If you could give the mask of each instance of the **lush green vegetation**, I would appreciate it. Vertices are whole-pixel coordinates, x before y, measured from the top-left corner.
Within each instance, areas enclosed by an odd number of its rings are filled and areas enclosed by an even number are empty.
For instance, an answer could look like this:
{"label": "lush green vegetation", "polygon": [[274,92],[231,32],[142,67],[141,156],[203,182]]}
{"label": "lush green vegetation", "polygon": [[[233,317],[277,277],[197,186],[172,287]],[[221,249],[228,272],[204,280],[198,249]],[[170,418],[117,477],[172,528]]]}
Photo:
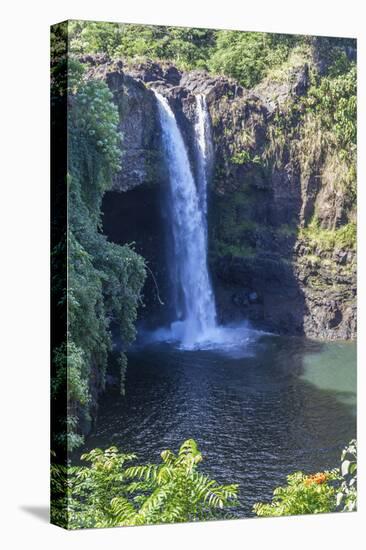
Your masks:
{"label": "lush green vegetation", "polygon": [[215,73],[228,75],[234,78],[241,84],[246,87],[251,87],[258,83],[267,75],[269,71],[285,62],[288,57],[291,50],[303,38],[293,35],[285,35],[253,32],[227,31],[218,31],[216,37],[216,42],[214,51],[212,56],[208,63],[208,69]]}
{"label": "lush green vegetation", "polygon": [[[103,195],[111,186],[114,173],[120,168],[121,153],[117,125],[119,118],[111,93],[104,82],[83,79],[83,66],[76,61],[69,61],[67,68],[67,87],[65,86],[66,66],[62,59],[52,68],[54,101],[67,93],[68,109],[68,179],[65,183],[68,187],[68,230],[63,239],[67,240],[68,271],[66,284],[60,292],[60,302],[67,303],[67,343],[63,343],[53,351],[54,369],[52,387],[52,398],[57,402],[67,402],[67,425],[62,425],[62,414],[53,441],[54,448],[65,445],[71,450],[82,443],[82,436],[78,428],[79,419],[88,420],[90,407],[95,406],[98,393],[103,390],[108,356],[112,345],[110,331],[111,322],[118,326],[125,347],[135,338],[135,323],[145,277],[144,260],[128,245],[122,246],[109,242],[101,231],[101,203]],[[62,242],[57,244],[53,253],[53,261],[57,262],[59,256],[65,253],[65,246]],[[121,367],[125,367],[125,358],[122,353]]]}
{"label": "lush green vegetation", "polygon": [[[167,449],[161,453],[162,462],[158,464],[127,465],[137,459],[136,455],[121,453],[115,446],[105,450],[95,449],[85,454],[80,458],[89,465],[69,467],[53,465],[51,473],[52,506],[51,513],[52,522],[71,529],[135,525],[192,521],[235,517],[230,515],[230,508],[235,507],[238,495],[238,484],[221,485],[198,470],[203,458],[194,440],[187,440],[181,446],[177,454]],[[281,516],[355,510],[357,506],[357,443],[353,439],[342,453],[341,468],[309,475],[299,472],[289,475],[287,486],[275,488],[272,503],[258,503],[253,507],[257,516]]]}
{"label": "lush green vegetation", "polygon": [[351,222],[336,229],[324,229],[320,227],[319,222],[315,216],[307,227],[300,230],[300,237],[305,240],[314,251],[318,248],[331,251],[335,249],[354,249],[356,245],[356,223]]}
{"label": "lush green vegetation", "polygon": [[287,476],[288,486],[280,487],[275,489],[272,504],[267,504],[259,503],[254,506],[255,513],[259,516],[283,516],[301,514],[306,514],[330,512],[334,509],[336,494],[336,488],[330,482],[339,479],[339,475],[337,471],[331,472],[326,471],[309,476],[299,472]]}
{"label": "lush green vegetation", "polygon": [[348,199],[350,211],[355,207],[356,197],[356,163],[357,117],[357,75],[355,63],[347,60],[345,54],[341,51],[330,67],[327,75],[315,82],[304,101],[306,112],[316,116],[320,123],[320,127],[324,136],[323,143],[323,149],[333,161],[328,164],[333,177],[337,177],[336,186],[343,191]]}
{"label": "lush green vegetation", "polygon": [[[244,86],[251,87],[260,82],[266,75],[286,62],[293,51],[314,42],[312,37],[296,35],[218,30],[194,28],[174,27],[79,21],[69,21],[70,52],[76,55],[102,53],[111,58],[121,58],[127,61],[149,59],[161,61],[166,60],[183,69],[205,69],[214,74],[223,74],[234,78]],[[348,44],[347,40],[337,39],[327,44],[326,52],[328,56],[337,47]]]}
{"label": "lush green vegetation", "polygon": [[352,440],[345,448],[342,452],[341,459],[341,478],[342,482],[337,491],[337,508],[343,511],[353,511],[357,509],[357,440]]}
{"label": "lush green vegetation", "polygon": [[352,511],[357,509],[357,442],[353,439],[343,451],[341,457],[341,468],[330,471],[320,472],[313,475],[306,475],[300,471],[288,476],[286,486],[274,489],[272,503],[257,503],[254,507],[254,512],[259,516],[281,516],[316,513],[324,513],[338,511]]}
{"label": "lush green vegetation", "polygon": [[250,87],[256,84],[267,74],[269,69],[277,66],[286,60],[291,50],[303,37],[264,33],[232,31],[217,31],[209,29],[189,28],[78,21],[69,22],[71,52],[75,54],[96,53],[106,54],[111,58],[122,58],[126,60],[152,59],[173,61],[180,69],[205,69],[217,74],[225,74],[232,77],[245,86]]}
{"label": "lush green vegetation", "polygon": [[[344,59],[345,55],[342,51],[339,57],[329,69],[329,74],[320,80],[317,85],[314,85],[310,88],[307,99],[307,106],[319,114],[323,125],[326,129],[334,131],[338,145],[346,152],[354,151],[356,145],[357,131],[356,123],[357,119],[357,76],[355,63],[348,62]],[[341,60],[343,62],[340,67]]]}
{"label": "lush green vegetation", "polygon": [[52,478],[52,520],[56,523],[72,529],[94,527],[102,527],[194,521],[227,517],[225,509],[235,504],[238,490],[237,485],[220,485],[198,470],[202,457],[194,440],[187,440],[181,446],[176,456],[171,450],[166,450],[161,453],[162,462],[158,464],[139,465],[126,467],[126,464],[136,459],[135,454],[121,454],[115,446],[105,450],[95,449],[81,457],[84,461],[89,462],[88,466],[66,468],[53,465]]}
{"label": "lush green vegetation", "polygon": [[126,60],[146,58],[160,60],[167,60],[172,61],[182,68],[206,68],[207,60],[215,44],[216,32],[208,29],[169,27],[111,23],[76,21],[70,21],[69,26],[69,31],[71,52],[75,54],[96,53],[106,54],[111,58],[122,58]]}
{"label": "lush green vegetation", "polygon": [[244,150],[232,154],[234,155],[231,158],[231,162],[234,164],[242,165],[247,164],[261,164],[261,160],[259,156],[257,155],[253,157],[252,157],[248,151]]}

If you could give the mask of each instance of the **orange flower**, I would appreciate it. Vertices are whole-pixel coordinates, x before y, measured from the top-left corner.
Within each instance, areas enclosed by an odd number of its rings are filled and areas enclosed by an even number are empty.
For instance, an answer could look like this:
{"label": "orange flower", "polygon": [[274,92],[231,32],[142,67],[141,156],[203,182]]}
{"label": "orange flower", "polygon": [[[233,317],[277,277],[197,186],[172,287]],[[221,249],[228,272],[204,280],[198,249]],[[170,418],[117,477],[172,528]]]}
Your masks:
{"label": "orange flower", "polygon": [[327,479],[327,474],[323,472],[319,472],[315,474],[307,477],[305,480],[305,485],[308,486],[314,483],[319,484],[320,484],[324,483]]}

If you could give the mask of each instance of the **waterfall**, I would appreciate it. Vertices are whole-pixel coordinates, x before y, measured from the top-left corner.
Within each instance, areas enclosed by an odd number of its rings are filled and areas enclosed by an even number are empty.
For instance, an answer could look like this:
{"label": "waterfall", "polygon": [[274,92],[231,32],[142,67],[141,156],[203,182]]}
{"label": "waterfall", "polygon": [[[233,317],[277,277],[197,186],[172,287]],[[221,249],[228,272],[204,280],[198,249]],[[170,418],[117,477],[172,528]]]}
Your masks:
{"label": "waterfall", "polygon": [[216,325],[216,313],[214,297],[207,266],[207,178],[210,156],[209,120],[204,96],[197,96],[197,120],[195,127],[198,167],[197,186],[193,176],[186,148],[173,112],[166,98],[155,91],[162,132],[163,149],[166,160],[170,184],[168,193],[167,210],[167,217],[169,221],[169,230],[172,235],[172,252],[169,256],[169,267],[172,274],[172,281],[175,299],[174,307],[176,320],[171,324],[171,332],[173,339],[179,340],[184,348],[192,348],[198,343],[205,340]]}
{"label": "waterfall", "polygon": [[213,152],[211,132],[211,126],[206,101],[204,95],[200,94],[196,96],[196,106],[197,118],[195,126],[195,132],[197,147],[198,186],[200,206],[205,218],[206,231],[207,233],[207,184],[211,169],[211,165],[213,158]]}

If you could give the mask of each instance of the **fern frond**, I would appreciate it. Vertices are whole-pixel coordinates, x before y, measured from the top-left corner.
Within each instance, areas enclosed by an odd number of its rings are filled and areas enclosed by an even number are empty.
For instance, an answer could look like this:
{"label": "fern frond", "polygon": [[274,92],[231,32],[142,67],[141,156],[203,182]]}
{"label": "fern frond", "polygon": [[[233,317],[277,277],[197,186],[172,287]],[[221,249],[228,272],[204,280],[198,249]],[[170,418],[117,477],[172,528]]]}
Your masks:
{"label": "fern frond", "polygon": [[144,479],[148,481],[155,480],[158,474],[159,466],[152,464],[144,466],[131,466],[125,470],[125,477],[128,479],[136,477],[139,479]]}
{"label": "fern frond", "polygon": [[165,486],[166,487],[160,487],[155,490],[145,501],[141,507],[138,513],[143,516],[147,517],[155,513],[161,509],[164,503],[169,497],[169,488]]}
{"label": "fern frond", "polygon": [[121,524],[128,521],[132,521],[134,516],[136,515],[136,510],[132,503],[123,497],[116,497],[112,499],[110,504],[111,514],[115,523]]}
{"label": "fern frond", "polygon": [[127,494],[133,494],[139,492],[145,492],[145,493],[153,489],[153,485],[149,482],[141,481],[138,481],[130,483],[125,490]]}

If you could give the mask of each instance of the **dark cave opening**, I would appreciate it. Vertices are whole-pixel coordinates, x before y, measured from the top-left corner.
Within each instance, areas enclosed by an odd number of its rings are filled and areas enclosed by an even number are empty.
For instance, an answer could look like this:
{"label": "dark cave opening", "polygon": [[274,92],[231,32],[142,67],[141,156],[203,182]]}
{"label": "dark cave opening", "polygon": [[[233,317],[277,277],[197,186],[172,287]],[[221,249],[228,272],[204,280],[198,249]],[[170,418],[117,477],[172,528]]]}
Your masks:
{"label": "dark cave opening", "polygon": [[128,244],[133,245],[134,250],[146,260],[147,270],[147,275],[143,291],[143,305],[139,311],[139,323],[148,329],[155,328],[167,322],[169,315],[169,291],[165,243],[166,239],[163,212],[162,193],[159,185],[153,186],[146,186],[142,185],[125,192],[109,191],[104,195],[102,204],[103,222],[103,231],[109,240],[121,245]]}

